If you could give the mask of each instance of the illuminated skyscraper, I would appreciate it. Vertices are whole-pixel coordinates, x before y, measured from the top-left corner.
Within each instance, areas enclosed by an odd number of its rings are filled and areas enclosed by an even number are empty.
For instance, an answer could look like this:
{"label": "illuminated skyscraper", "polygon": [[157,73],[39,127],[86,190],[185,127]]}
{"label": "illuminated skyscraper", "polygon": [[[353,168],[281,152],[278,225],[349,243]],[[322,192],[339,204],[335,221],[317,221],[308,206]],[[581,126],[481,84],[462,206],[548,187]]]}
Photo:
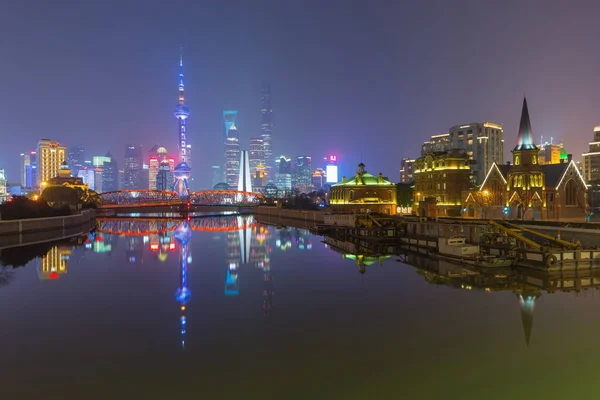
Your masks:
{"label": "illuminated skyscraper", "polygon": [[118,184],[119,181],[118,176],[118,169],[117,164],[114,158],[109,151],[106,156],[102,157],[94,157],[93,165],[98,168],[102,168],[101,177],[101,185],[98,189],[98,181],[95,182],[98,192],[106,192],[115,191],[119,189]]}
{"label": "illuminated skyscraper", "polygon": [[262,137],[254,137],[250,139],[249,162],[250,171],[253,175],[259,165],[264,163],[264,143]]}
{"label": "illuminated skyscraper", "polygon": [[20,173],[20,183],[22,188],[26,188],[31,187],[32,182],[31,181],[31,159],[29,153],[20,153],[20,162],[21,166]]}
{"label": "illuminated skyscraper", "polygon": [[6,200],[7,200],[7,191],[6,176],[5,171],[4,169],[0,169],[0,203]]}
{"label": "illuminated skyscraper", "polygon": [[143,169],[142,150],[141,146],[137,146],[127,145],[125,149],[124,164],[124,171],[122,189],[127,190],[138,190],[143,189],[143,181],[142,177]]}
{"label": "illuminated skyscraper", "polygon": [[275,166],[274,164],[272,144],[272,134],[273,130],[272,117],[271,88],[269,83],[263,82],[262,88],[261,109],[262,116],[261,133],[261,137],[263,140],[263,158],[266,169],[267,179],[271,182],[275,182],[275,175],[273,172]]}
{"label": "illuminated skyscraper", "polygon": [[309,156],[298,156],[296,164],[294,171],[294,187],[298,189],[303,193],[311,192],[312,184],[311,180],[312,176],[311,172],[311,166],[312,158]]}
{"label": "illuminated skyscraper", "polygon": [[161,190],[165,191],[170,190],[171,182],[173,183],[174,159],[164,159],[159,163],[159,168],[156,179],[156,190]]}
{"label": "illuminated skyscraper", "polygon": [[68,148],[67,159],[67,163],[69,167],[75,176],[79,170],[83,170],[85,162],[84,150],[83,145],[79,144]]}
{"label": "illuminated skyscraper", "polygon": [[46,139],[41,139],[38,144],[38,149],[37,153],[38,157],[38,164],[39,184],[46,182],[57,176],[61,165],[66,159],[66,147],[57,141]]}
{"label": "illuminated skyscraper", "polygon": [[235,124],[230,127],[227,137],[225,153],[225,163],[226,183],[232,188],[237,188],[239,175],[240,165],[239,133]]}
{"label": "illuminated skyscraper", "polygon": [[[167,160],[167,151],[165,147],[159,146],[155,146],[149,151],[148,158],[148,164],[149,168],[148,171],[149,179],[149,183],[148,188],[151,190],[157,190],[157,176],[159,172],[159,167],[162,161]],[[169,183],[169,187],[172,182],[172,179]],[[168,190],[167,188],[162,190]]]}
{"label": "illuminated skyscraper", "polygon": [[191,169],[187,162],[188,161],[187,154],[188,147],[187,138],[187,132],[186,121],[190,114],[189,108],[183,104],[185,100],[184,96],[183,67],[182,55],[180,55],[180,61],[179,84],[178,88],[179,94],[179,104],[175,106],[173,112],[179,123],[178,141],[179,153],[177,160],[178,164],[174,170],[174,179],[173,190],[182,198],[187,198],[189,195],[189,186],[188,181],[191,173]]}

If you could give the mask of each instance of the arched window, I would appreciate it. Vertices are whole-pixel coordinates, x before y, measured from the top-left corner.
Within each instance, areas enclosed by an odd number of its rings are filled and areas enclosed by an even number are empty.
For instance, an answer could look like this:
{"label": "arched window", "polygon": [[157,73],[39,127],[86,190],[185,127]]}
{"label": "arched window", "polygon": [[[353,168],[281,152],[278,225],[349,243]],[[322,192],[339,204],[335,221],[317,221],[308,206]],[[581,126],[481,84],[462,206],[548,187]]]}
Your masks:
{"label": "arched window", "polygon": [[568,205],[577,205],[577,185],[573,179],[572,180],[571,178],[565,187],[565,204]]}
{"label": "arched window", "polygon": [[519,165],[520,161],[520,157],[521,156],[517,155],[516,154],[514,164],[517,165]]}

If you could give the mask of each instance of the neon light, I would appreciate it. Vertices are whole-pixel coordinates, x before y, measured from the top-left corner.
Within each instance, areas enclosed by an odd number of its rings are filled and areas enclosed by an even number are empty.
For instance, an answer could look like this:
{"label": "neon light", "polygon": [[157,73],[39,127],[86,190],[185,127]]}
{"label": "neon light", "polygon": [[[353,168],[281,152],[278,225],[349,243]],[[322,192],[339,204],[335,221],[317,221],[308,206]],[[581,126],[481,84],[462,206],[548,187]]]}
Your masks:
{"label": "neon light", "polygon": [[499,169],[496,163],[494,162],[491,167],[486,176],[483,183],[482,184],[480,190],[484,188],[485,184],[493,169],[495,167],[504,183],[505,184],[507,184],[507,182],[503,175]]}
{"label": "neon light", "polygon": [[566,169],[565,169],[560,181],[559,182],[556,188],[557,191],[565,178],[567,172],[571,166],[572,165],[584,186],[586,186],[585,180],[583,178],[576,165],[572,159],[571,161]]}

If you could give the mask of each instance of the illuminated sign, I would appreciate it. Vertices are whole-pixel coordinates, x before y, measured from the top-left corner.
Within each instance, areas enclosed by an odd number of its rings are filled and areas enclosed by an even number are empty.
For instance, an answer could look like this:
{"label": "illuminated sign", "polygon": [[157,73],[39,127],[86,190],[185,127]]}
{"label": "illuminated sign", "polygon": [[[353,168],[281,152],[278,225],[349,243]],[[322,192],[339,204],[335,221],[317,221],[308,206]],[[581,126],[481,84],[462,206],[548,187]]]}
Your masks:
{"label": "illuminated sign", "polygon": [[326,167],[327,183],[334,183],[338,182],[338,167],[335,165],[327,165]]}
{"label": "illuminated sign", "polygon": [[330,155],[329,157],[329,161],[332,162],[336,162],[337,160],[337,156],[335,155]]}

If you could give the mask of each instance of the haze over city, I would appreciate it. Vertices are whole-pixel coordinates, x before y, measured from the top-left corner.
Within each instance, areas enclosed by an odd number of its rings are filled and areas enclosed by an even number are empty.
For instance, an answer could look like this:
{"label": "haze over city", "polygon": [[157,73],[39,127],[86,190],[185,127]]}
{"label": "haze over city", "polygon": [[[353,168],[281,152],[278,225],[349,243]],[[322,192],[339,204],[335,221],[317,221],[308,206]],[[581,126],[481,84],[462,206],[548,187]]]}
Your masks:
{"label": "haze over city", "polygon": [[382,172],[397,182],[400,158],[419,155],[420,144],[432,134],[447,132],[451,126],[478,121],[492,121],[504,124],[505,156],[515,143],[523,94],[528,96],[534,139],[564,141],[566,150],[578,160],[591,139],[593,126],[600,123],[598,92],[600,88],[595,69],[600,60],[597,50],[596,18],[600,5],[594,2],[536,1],[481,2],[473,1],[403,3],[388,1],[364,2],[350,5],[344,1],[269,2],[265,1],[141,2],[21,2],[6,3],[0,17],[2,53],[0,111],[0,159],[10,182],[19,182],[19,154],[35,148],[40,138],[52,138],[67,145],[84,144],[87,159],[111,151],[120,162],[126,144],[142,144],[146,150],[159,143],[176,152],[177,122],[171,111],[177,100],[179,46],[184,46],[186,102],[192,113],[188,123],[189,140],[194,150],[193,178],[200,189],[210,187],[210,165],[222,165],[222,109],[239,109],[240,148],[247,149],[249,137],[260,135],[261,82],[267,80],[272,87],[274,156],[308,154],[317,162],[330,153],[339,155],[341,175],[352,176],[361,158],[372,173]]}

